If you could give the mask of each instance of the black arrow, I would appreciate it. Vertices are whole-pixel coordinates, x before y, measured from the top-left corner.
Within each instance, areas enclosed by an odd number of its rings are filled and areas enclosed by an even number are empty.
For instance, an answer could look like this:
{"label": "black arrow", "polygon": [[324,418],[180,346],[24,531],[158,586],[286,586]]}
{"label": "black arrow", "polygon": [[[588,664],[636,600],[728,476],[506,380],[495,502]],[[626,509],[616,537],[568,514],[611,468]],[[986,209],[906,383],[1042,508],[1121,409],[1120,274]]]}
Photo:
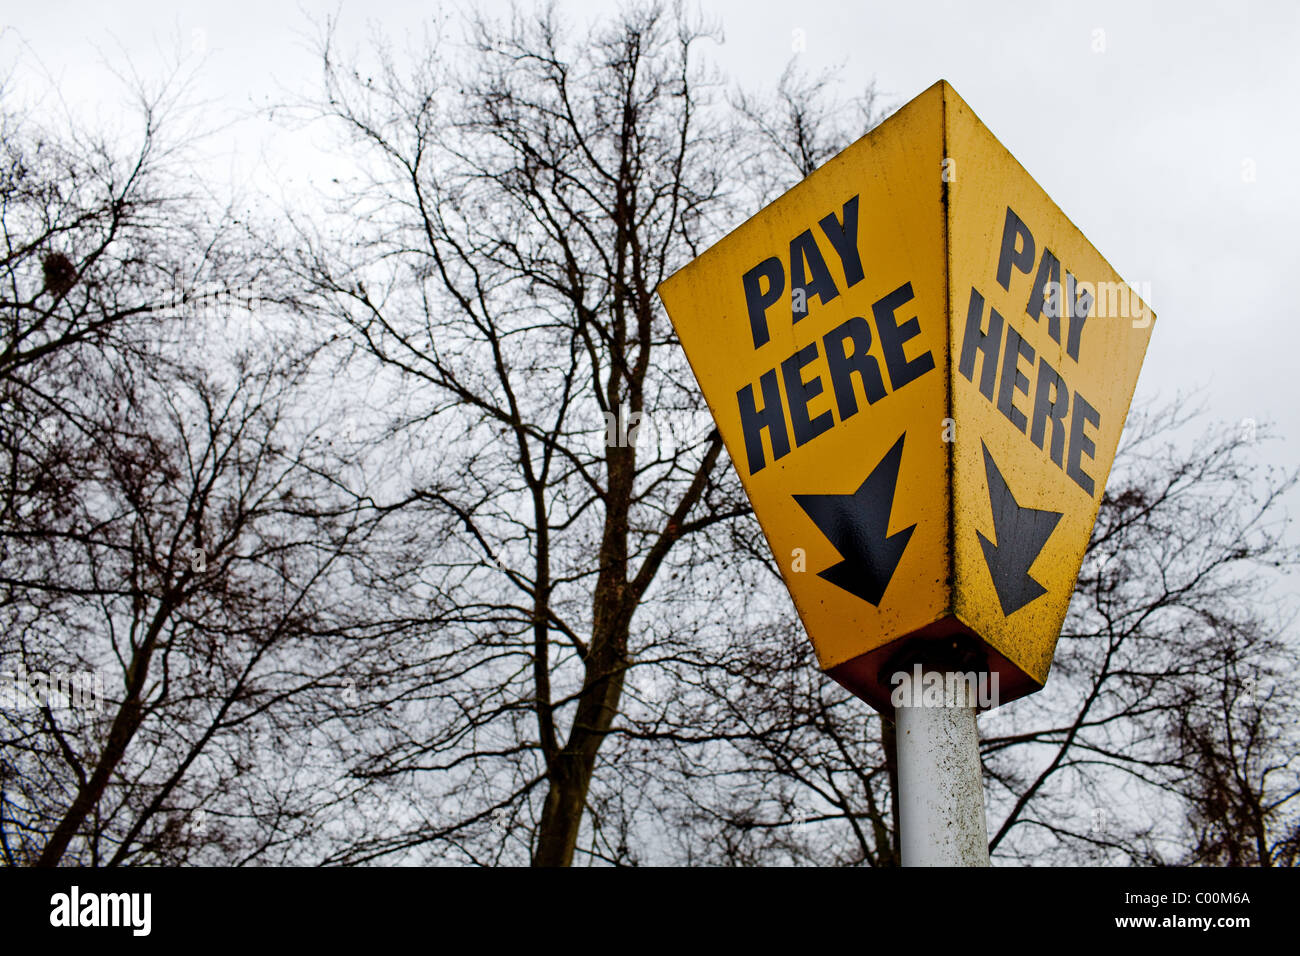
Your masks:
{"label": "black arrow", "polygon": [[991,577],[1005,616],[1009,616],[1046,592],[1046,588],[1027,574],[1063,515],[1057,512],[1019,506],[986,446],[982,444],[997,545],[992,544],[983,534],[977,532]]}
{"label": "black arrow", "polygon": [[853,494],[806,494],[792,496],[845,560],[818,573],[820,577],[878,607],[916,525],[911,526],[888,537],[888,528],[901,460],[905,433],[885,455]]}

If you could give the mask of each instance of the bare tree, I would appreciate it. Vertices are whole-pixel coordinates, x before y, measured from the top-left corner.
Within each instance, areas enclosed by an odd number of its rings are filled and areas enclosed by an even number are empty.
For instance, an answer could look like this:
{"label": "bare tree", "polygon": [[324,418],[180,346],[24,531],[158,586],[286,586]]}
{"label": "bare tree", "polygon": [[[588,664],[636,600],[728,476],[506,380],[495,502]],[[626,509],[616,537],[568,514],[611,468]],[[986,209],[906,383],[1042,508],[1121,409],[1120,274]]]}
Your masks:
{"label": "bare tree", "polygon": [[218,277],[232,279],[233,259],[202,211],[207,205],[196,182],[184,172],[198,133],[185,110],[183,77],[174,76],[154,89],[142,86],[136,91],[138,128],[132,148],[120,144],[121,129],[96,130],[79,117],[59,116],[46,106],[37,113],[19,104],[14,91],[0,88],[0,214],[5,242],[0,257],[0,312],[3,316],[3,338],[0,342],[0,380],[6,387],[6,403],[39,403],[39,395],[20,391],[38,371],[47,380],[62,361],[74,361],[80,350],[112,350],[125,355],[148,345],[149,336],[158,334],[162,312],[176,313]]}
{"label": "bare tree", "polygon": [[790,60],[771,95],[740,90],[731,98],[748,146],[743,162],[744,172],[761,204],[772,201],[876,126],[888,112],[874,82],[858,95],[844,100],[838,95],[840,72],[833,69],[809,76],[795,59]]}
{"label": "bare tree", "polygon": [[[325,801],[303,778],[332,781],[334,764],[311,753],[309,733],[333,707],[369,635],[335,599],[354,590],[364,543],[383,518],[366,496],[348,490],[350,451],[321,440],[322,426],[334,426],[321,400],[316,345],[293,346],[295,329],[244,285],[239,299],[216,298],[194,280],[247,281],[262,265],[215,208],[199,204],[175,169],[177,153],[161,148],[153,101],[144,101],[142,147],[124,163],[110,145],[25,125],[7,111],[5,148],[14,160],[3,184],[7,340],[3,368],[3,507],[0,511],[0,646],[8,694],[0,718],[0,849],[6,862],[107,864],[241,858],[290,847]],[[59,674],[92,678],[71,699]]]}
{"label": "bare tree", "polygon": [[1268,656],[1243,652],[1240,642],[1223,641],[1219,645],[1221,670],[1199,687],[1188,687],[1186,702],[1170,722],[1168,762],[1177,769],[1173,781],[1188,806],[1187,819],[1191,847],[1174,861],[1191,865],[1246,866],[1296,865],[1300,849],[1300,816],[1294,805],[1300,794],[1300,776],[1297,772],[1296,707],[1292,679],[1296,656],[1280,648]]}
{"label": "bare tree", "polygon": [[[303,271],[325,309],[379,365],[397,375],[403,408],[393,425],[437,435],[443,468],[414,489],[420,506],[452,519],[437,553],[442,609],[460,608],[462,667],[496,683],[473,696],[444,685],[448,724],[431,740],[396,743],[371,773],[411,775],[426,759],[450,768],[469,758],[492,784],[462,820],[472,822],[500,810],[529,819],[533,863],[568,864],[573,858],[602,747],[622,708],[628,671],[653,644],[645,634],[658,620],[643,613],[680,543],[748,510],[732,474],[719,466],[722,444],[710,427],[653,288],[702,247],[728,209],[728,127],[716,121],[696,49],[711,33],[657,6],[642,6],[569,41],[555,11],[469,24],[465,69],[447,74],[448,55],[436,46],[406,75],[382,47],[373,65],[343,64],[328,40],[324,52],[327,94],[321,106],[361,151],[366,180],[347,184],[345,216],[361,215],[366,226],[343,246],[315,241]],[[443,829],[431,827],[378,844],[375,853],[443,838]],[[635,439],[639,424],[666,438],[645,453]],[[497,741],[466,758],[466,749],[487,738]]]}
{"label": "bare tree", "polygon": [[[258,365],[241,359],[220,382],[197,371],[175,370],[161,378],[139,368],[109,370],[94,394],[108,404],[108,420],[77,420],[94,441],[58,514],[8,528],[9,540],[22,543],[2,569],[12,635],[5,654],[29,674],[68,670],[104,674],[105,695],[94,709],[68,709],[36,694],[9,719],[4,744],[18,783],[6,791],[6,819],[21,837],[9,852],[52,865],[74,850],[79,862],[117,863],[139,858],[178,862],[214,843],[234,854],[251,852],[247,840],[286,839],[294,827],[259,819],[267,810],[239,798],[274,789],[275,764],[297,757],[305,774],[313,762],[302,731],[318,718],[310,701],[341,697],[355,654],[339,642],[360,635],[346,609],[334,605],[350,578],[349,567],[377,516],[365,500],[342,490],[305,432],[290,417],[303,369],[291,358]],[[209,818],[198,833],[174,833],[198,809]],[[316,802],[307,789],[291,796],[297,814]]]}

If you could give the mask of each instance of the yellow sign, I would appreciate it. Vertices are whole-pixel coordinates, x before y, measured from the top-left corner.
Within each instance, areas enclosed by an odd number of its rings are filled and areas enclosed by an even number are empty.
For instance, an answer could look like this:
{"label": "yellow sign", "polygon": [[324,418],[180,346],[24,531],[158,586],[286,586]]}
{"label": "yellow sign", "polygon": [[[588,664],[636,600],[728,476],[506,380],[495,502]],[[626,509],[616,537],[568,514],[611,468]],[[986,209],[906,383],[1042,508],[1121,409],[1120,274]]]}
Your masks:
{"label": "yellow sign", "polygon": [[825,671],[886,713],[893,672],[944,648],[998,675],[1000,703],[1039,689],[1045,679],[1122,429],[1155,317],[947,84],[940,81],[666,281],[658,289]]}

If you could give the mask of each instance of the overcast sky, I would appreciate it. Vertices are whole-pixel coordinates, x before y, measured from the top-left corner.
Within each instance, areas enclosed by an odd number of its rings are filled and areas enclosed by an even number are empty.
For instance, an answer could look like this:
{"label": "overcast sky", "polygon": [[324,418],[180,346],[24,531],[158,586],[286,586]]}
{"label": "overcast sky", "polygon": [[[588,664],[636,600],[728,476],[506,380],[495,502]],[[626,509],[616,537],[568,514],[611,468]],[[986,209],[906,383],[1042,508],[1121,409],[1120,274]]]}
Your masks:
{"label": "overcast sky", "polygon": [[[749,88],[774,85],[802,30],[808,68],[842,65],[852,87],[874,79],[891,103],[898,105],[945,77],[1118,271],[1133,284],[1149,283],[1149,301],[1159,317],[1139,386],[1139,399],[1201,385],[1213,415],[1231,421],[1274,421],[1286,440],[1260,446],[1258,453],[1280,464],[1299,466],[1300,408],[1295,356],[1297,311],[1284,286],[1300,271],[1293,232],[1300,215],[1300,182],[1290,168],[1300,159],[1297,95],[1300,90],[1300,3],[924,3],[775,3],[758,0],[712,0],[701,5],[726,32],[715,59]],[[227,2],[4,3],[0,3],[0,64],[23,81],[42,69],[56,78],[68,103],[105,114],[119,101],[109,70],[129,59],[147,77],[180,50],[200,62],[197,93],[213,101],[212,115],[258,106],[314,81],[320,73],[307,44],[315,20],[339,9],[342,38],[362,42],[373,22],[395,37],[417,28],[437,6],[430,2],[307,3]],[[263,149],[258,125],[246,123],[239,141],[245,163],[263,155],[280,170],[294,170],[297,159],[276,142]],[[561,3],[580,19],[609,4]]]}

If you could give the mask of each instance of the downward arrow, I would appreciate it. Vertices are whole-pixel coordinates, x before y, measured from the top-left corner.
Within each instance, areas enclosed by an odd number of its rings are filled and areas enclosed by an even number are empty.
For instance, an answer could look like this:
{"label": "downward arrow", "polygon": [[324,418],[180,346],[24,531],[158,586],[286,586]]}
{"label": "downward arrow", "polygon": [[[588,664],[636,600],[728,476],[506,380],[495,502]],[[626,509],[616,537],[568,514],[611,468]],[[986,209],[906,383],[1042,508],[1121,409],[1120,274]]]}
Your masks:
{"label": "downward arrow", "polygon": [[853,494],[816,494],[794,495],[795,500],[834,546],[844,560],[820,572],[820,577],[878,607],[916,525],[887,536],[888,528],[901,460],[904,438],[903,434]]}
{"label": "downward arrow", "polygon": [[1046,588],[1027,574],[1063,515],[1057,512],[1019,506],[986,446],[982,444],[997,545],[992,544],[983,534],[977,532],[992,580],[1005,616],[1009,616],[1046,592]]}

